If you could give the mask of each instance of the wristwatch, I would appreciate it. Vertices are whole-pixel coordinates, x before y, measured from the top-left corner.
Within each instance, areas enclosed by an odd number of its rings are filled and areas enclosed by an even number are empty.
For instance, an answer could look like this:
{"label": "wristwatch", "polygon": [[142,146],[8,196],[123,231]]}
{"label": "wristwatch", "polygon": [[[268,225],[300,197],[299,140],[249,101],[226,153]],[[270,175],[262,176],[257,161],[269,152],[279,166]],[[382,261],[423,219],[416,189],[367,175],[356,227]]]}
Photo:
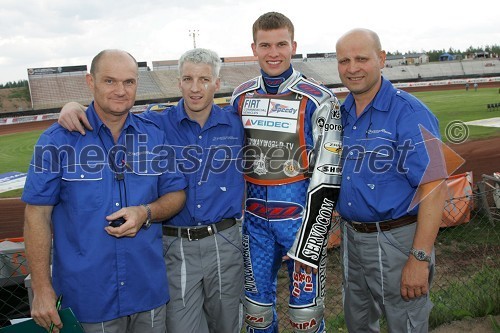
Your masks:
{"label": "wristwatch", "polygon": [[417,260],[421,261],[425,261],[430,262],[431,260],[431,256],[427,254],[424,250],[419,250],[412,248],[411,247],[410,254],[412,254]]}
{"label": "wristwatch", "polygon": [[149,204],[141,204],[141,206],[142,206],[146,209],[147,213],[147,217],[142,227],[146,229],[148,229],[151,225],[152,221],[151,220],[151,209]]}

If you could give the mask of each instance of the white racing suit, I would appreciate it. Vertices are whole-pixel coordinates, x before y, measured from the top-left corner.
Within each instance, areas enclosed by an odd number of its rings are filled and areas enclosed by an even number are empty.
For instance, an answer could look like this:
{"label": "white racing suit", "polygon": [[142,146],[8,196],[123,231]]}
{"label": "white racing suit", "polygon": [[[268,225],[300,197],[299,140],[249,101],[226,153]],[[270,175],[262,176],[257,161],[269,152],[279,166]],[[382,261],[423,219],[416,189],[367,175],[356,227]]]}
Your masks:
{"label": "white racing suit", "polygon": [[[247,183],[247,193],[242,238],[243,242],[245,275],[245,325],[248,332],[278,332],[276,309],[276,295],[277,273],[282,264],[282,257],[288,254],[292,259],[286,261],[290,283],[289,288],[289,320],[295,332],[324,332],[323,318],[326,270],[326,246],[332,215],[339,193],[341,174],[340,162],[341,140],[340,103],[331,91],[306,79],[295,70],[291,76],[281,84],[276,95],[266,94],[261,75],[238,86],[233,94],[231,105],[240,113],[245,130],[246,144],[244,155],[244,170]],[[318,274],[294,273],[294,259],[309,263],[318,269]]]}

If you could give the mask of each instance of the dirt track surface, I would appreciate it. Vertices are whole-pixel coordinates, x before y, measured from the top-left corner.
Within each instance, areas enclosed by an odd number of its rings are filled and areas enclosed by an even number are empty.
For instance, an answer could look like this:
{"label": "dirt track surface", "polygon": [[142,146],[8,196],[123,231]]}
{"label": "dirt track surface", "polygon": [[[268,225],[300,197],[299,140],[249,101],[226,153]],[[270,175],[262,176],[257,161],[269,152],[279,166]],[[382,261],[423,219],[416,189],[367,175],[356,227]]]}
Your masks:
{"label": "dirt track surface", "polygon": [[0,125],[0,135],[12,134],[14,133],[30,131],[39,130],[43,130],[47,128],[52,124],[57,121],[56,119],[54,120],[39,121],[16,124],[4,125]]}
{"label": "dirt track surface", "polygon": [[500,316],[490,316],[478,318],[467,318],[459,321],[455,321],[451,323],[442,325],[430,331],[430,333],[492,333],[499,332],[494,329],[494,325],[493,322],[500,323]]}

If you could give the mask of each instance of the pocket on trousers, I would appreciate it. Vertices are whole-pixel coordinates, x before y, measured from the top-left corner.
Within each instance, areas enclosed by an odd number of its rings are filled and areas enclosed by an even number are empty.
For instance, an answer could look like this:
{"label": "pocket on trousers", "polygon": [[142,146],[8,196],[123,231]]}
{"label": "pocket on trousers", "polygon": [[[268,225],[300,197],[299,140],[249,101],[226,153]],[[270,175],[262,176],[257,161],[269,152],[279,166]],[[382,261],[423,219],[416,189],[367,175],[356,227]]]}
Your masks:
{"label": "pocket on trousers", "polygon": [[408,321],[411,328],[411,333],[416,328],[416,332],[420,332],[419,328],[422,328],[422,325],[428,326],[428,322],[430,313],[433,307],[433,303],[429,300],[424,306],[416,308],[408,309],[407,311]]}

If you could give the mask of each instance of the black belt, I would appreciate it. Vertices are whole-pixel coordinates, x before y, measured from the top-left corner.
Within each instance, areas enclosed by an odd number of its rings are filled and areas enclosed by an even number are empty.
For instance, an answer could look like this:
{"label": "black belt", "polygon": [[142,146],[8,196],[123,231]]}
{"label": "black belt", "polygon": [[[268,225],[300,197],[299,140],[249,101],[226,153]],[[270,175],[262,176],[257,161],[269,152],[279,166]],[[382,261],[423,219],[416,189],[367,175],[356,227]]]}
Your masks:
{"label": "black belt", "polygon": [[347,224],[348,222],[354,230],[361,233],[372,233],[378,231],[377,224],[381,231],[386,231],[415,223],[417,220],[417,216],[412,216],[408,215],[395,220],[391,220],[376,222],[361,222],[346,220]]}
{"label": "black belt", "polygon": [[163,235],[170,236],[187,238],[190,241],[195,240],[199,240],[209,236],[213,235],[218,232],[228,229],[236,224],[236,220],[233,218],[229,219],[224,219],[217,223],[203,226],[195,227],[183,227],[163,226]]}

